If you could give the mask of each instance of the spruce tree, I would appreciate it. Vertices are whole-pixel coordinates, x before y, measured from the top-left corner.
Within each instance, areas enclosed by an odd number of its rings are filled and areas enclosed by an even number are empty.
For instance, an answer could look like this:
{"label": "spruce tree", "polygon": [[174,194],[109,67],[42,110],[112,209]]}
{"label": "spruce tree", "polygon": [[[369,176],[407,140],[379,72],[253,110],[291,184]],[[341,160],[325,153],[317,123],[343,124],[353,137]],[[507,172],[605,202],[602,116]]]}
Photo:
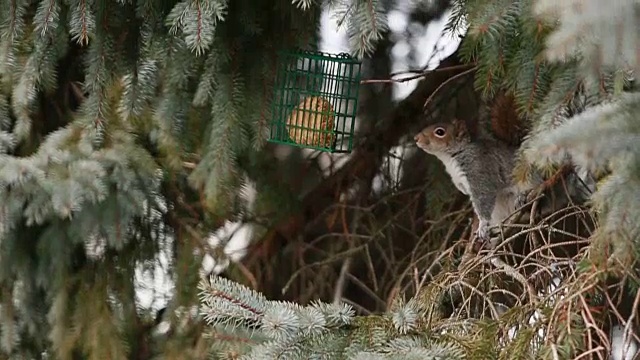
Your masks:
{"label": "spruce tree", "polygon": [[[638,70],[638,1],[624,0],[603,8],[598,1],[452,0],[448,31],[464,36],[458,51],[440,65],[469,69],[454,76],[448,71],[427,72],[412,95],[389,110],[378,108],[360,129],[361,140],[344,167],[313,184],[291,189],[292,179],[313,165],[298,151],[285,164],[264,144],[278,51],[298,48],[316,49],[321,7],[336,8],[353,54],[367,62],[389,49],[387,15],[395,2],[374,0],[176,1],[144,0],[0,0],[0,210],[1,356],[12,359],[140,359],[249,358],[453,359],[524,358],[567,359],[607,352],[609,319],[616,318],[627,334],[637,332],[638,254],[636,147],[638,96],[633,76]],[[406,144],[423,121],[422,104],[430,102],[428,117],[448,116],[450,102],[473,113],[475,97],[488,102],[503,92],[511,95],[527,129],[516,177],[525,178],[534,167],[553,174],[556,164],[569,162],[599,179],[590,213],[599,222],[585,249],[573,257],[549,260],[543,248],[526,255],[538,272],[505,262],[493,254],[461,255],[450,234],[461,234],[463,207],[441,176],[421,188],[423,201],[419,216],[405,210],[405,191],[415,180],[405,177],[400,185],[371,192],[372,183],[391,156],[381,154],[393,147]],[[339,253],[343,269],[391,268],[351,283],[373,282],[379,289],[362,292],[393,299],[387,313],[372,315],[349,304],[329,303],[325,291],[292,300],[273,299],[291,284],[283,268],[264,270],[278,273],[277,282],[256,284],[269,298],[247,287],[260,264],[298,264],[289,247],[273,240],[301,239],[306,246],[320,248],[311,259],[333,277],[335,260],[326,253]],[[252,218],[256,225],[248,259],[223,276],[201,279],[200,266],[205,254],[216,253],[206,239],[212,231],[240,218]],[[160,263],[169,268],[175,284],[167,308],[158,313],[142,308],[135,294],[140,271],[152,269]],[[312,240],[316,216],[332,230],[341,221],[342,242],[319,246]],[[416,228],[424,232],[429,244],[419,243],[415,249],[398,249]],[[522,231],[544,234],[564,231],[543,220]],[[538,276],[559,283],[555,293],[530,285]],[[169,322],[169,331],[159,332],[158,321]],[[473,78],[474,96],[468,95],[467,79]],[[254,186],[256,197],[248,201],[245,191]],[[430,1],[412,1],[413,6],[428,8]],[[430,225],[408,225],[409,217]],[[397,202],[375,205],[394,196]],[[339,197],[355,188],[358,195]],[[277,257],[269,256],[275,242]]]}

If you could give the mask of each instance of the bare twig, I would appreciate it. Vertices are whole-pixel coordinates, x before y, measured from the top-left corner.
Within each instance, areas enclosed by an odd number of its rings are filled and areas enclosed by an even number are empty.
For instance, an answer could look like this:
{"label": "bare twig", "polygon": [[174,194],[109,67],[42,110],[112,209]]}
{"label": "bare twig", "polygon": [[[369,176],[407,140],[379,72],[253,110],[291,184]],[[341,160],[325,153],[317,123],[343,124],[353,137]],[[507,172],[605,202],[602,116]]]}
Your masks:
{"label": "bare twig", "polygon": [[[476,65],[473,63],[468,64],[458,65],[453,66],[438,68],[431,70],[410,70],[402,72],[392,73],[389,79],[371,79],[361,80],[360,84],[387,83],[402,83],[410,81],[417,80],[423,78],[429,74],[435,72],[441,72],[457,70],[462,69],[467,69]],[[410,76],[409,76],[398,79],[393,79],[393,77],[400,75],[405,75],[408,74],[415,74]]]}
{"label": "bare twig", "polygon": [[449,83],[455,80],[471,73],[475,71],[477,69],[475,66],[471,68],[453,76],[448,79],[439,85],[430,95],[425,102],[422,108],[426,108],[430,103],[438,92],[445,86]]}

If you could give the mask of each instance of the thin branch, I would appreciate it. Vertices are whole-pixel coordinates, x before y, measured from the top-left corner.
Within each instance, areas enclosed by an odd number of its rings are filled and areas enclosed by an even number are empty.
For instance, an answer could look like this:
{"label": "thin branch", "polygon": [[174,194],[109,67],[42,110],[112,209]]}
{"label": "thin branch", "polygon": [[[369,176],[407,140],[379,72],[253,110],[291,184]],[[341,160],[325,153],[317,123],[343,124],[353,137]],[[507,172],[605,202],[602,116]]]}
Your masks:
{"label": "thin branch", "polygon": [[422,108],[426,108],[433,99],[437,93],[449,83],[454,81],[455,80],[471,73],[475,71],[478,67],[474,66],[473,67],[451,77],[439,85],[430,95],[425,102]]}
{"label": "thin branch", "polygon": [[[392,73],[389,79],[372,79],[362,80],[359,84],[386,83],[402,83],[417,80],[423,78],[429,74],[435,72],[443,72],[462,69],[467,69],[475,66],[475,63],[470,63],[468,64],[457,65],[446,67],[438,68],[431,70],[424,71],[422,70],[409,70],[400,72]],[[393,77],[406,74],[414,74],[414,75],[398,79],[393,79]]]}

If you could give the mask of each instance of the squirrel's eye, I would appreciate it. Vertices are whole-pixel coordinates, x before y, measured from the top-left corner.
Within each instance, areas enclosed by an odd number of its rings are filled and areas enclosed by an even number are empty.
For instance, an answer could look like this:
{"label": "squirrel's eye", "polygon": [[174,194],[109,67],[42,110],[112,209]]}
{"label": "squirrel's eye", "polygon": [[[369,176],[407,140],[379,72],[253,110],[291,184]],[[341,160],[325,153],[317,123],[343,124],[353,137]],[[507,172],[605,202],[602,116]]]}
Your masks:
{"label": "squirrel's eye", "polygon": [[445,136],[446,132],[444,128],[440,127],[439,127],[435,129],[433,133],[438,137],[440,138]]}

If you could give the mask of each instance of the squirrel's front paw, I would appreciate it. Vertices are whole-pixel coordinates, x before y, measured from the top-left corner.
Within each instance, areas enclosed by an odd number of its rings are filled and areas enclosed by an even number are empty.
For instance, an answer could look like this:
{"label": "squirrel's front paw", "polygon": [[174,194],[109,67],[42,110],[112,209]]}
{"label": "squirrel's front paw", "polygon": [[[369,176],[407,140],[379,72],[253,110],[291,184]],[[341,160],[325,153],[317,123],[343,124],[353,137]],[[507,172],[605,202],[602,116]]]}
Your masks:
{"label": "squirrel's front paw", "polygon": [[532,188],[531,190],[523,191],[518,194],[515,201],[515,208],[518,209],[525,206],[534,196],[534,191]]}
{"label": "squirrel's front paw", "polygon": [[478,226],[476,233],[476,237],[478,241],[484,242],[488,241],[490,239],[489,224],[488,222],[484,220],[480,220]]}

